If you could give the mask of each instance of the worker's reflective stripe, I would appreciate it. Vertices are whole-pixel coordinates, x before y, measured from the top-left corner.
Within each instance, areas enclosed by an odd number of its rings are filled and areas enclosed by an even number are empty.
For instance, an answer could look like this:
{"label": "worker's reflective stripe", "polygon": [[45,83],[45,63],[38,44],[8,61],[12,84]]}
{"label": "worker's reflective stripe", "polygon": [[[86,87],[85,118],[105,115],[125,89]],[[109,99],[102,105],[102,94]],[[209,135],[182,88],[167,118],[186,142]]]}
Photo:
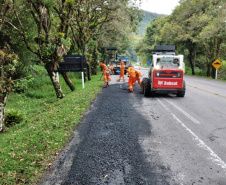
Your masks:
{"label": "worker's reflective stripe", "polygon": [[132,70],[130,71],[127,72],[136,72]]}
{"label": "worker's reflective stripe", "polygon": [[132,88],[134,86],[129,86],[129,88]]}

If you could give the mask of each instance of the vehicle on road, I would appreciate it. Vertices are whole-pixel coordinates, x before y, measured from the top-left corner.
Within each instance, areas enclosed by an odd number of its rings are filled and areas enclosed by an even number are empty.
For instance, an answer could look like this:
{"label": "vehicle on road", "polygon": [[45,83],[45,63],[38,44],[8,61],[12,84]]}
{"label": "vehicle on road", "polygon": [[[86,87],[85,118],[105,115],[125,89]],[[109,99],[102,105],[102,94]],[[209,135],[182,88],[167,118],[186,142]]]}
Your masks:
{"label": "vehicle on road", "polygon": [[186,89],[186,85],[184,79],[184,70],[183,55],[175,55],[175,46],[173,45],[158,45],[160,46],[155,46],[153,55],[152,60],[148,74],[148,78],[143,78],[142,82],[141,83],[141,89],[144,94],[145,97],[152,96],[157,93],[162,93],[166,94],[171,93],[175,94],[179,97],[184,97]]}
{"label": "vehicle on road", "polygon": [[124,55],[120,56],[117,57],[119,61],[120,61],[120,60],[124,62],[125,67],[124,74],[126,74],[128,68],[130,63],[130,60],[128,56],[122,56]]}
{"label": "vehicle on road", "polygon": [[118,56],[116,61],[110,61],[109,65],[114,67],[113,71],[114,69],[114,74],[119,74],[115,71],[120,71],[121,61],[124,62],[125,65],[124,74],[126,74],[128,68],[130,63],[129,58],[124,56]]}

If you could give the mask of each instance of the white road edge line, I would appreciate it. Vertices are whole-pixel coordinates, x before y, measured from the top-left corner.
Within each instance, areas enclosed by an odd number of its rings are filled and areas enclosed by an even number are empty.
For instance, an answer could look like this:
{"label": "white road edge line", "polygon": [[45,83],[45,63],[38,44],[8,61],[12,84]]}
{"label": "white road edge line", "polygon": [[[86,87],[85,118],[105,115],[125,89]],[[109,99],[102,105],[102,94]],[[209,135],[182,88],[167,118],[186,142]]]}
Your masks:
{"label": "white road edge line", "polygon": [[171,102],[166,99],[163,99],[166,101],[170,104],[172,105],[183,114],[186,116],[192,121],[197,124],[200,124],[200,122],[193,117],[187,113],[182,109],[175,104]]}
{"label": "white road edge line", "polygon": [[170,112],[176,121],[182,125],[182,127],[184,127],[193,137],[198,143],[197,145],[205,150],[209,152],[210,156],[210,158],[208,159],[212,160],[212,162],[218,165],[223,169],[226,170],[226,164],[212,149],[207,145],[190,129],[178,118],[177,119],[176,115],[171,112],[158,98],[157,99],[162,106],[168,111]]}

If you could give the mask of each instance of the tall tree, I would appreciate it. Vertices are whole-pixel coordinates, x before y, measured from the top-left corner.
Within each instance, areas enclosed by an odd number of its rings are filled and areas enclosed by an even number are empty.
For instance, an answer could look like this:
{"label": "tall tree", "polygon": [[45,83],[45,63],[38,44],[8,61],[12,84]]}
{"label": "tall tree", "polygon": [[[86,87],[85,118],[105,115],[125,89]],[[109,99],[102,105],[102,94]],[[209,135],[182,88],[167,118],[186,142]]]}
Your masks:
{"label": "tall tree", "polygon": [[[12,18],[7,20],[8,25],[9,25],[17,32],[19,36],[25,44],[28,50],[34,54],[43,62],[46,69],[51,80],[56,93],[57,98],[63,98],[63,93],[60,85],[56,78],[55,72],[58,66],[58,63],[62,61],[62,56],[66,53],[70,46],[70,41],[67,37],[68,27],[67,25],[69,21],[71,13],[73,1],[57,0],[58,1],[50,0],[27,0],[17,1],[13,0],[13,11],[14,13]],[[32,41],[28,34],[31,29],[30,25],[27,19],[29,16],[31,22],[33,22],[36,29]],[[29,12],[29,14],[26,13]]]}
{"label": "tall tree", "polygon": [[[73,22],[71,26],[73,33],[73,42],[75,47],[83,54],[90,50],[88,43],[92,40],[98,42],[98,48],[105,45],[104,43],[110,43],[109,41],[115,40],[120,40],[122,47],[123,39],[129,33],[135,30],[138,17],[138,11],[133,7],[129,7],[130,0],[84,0],[82,1],[76,1],[74,8],[74,17]],[[92,69],[96,70],[97,61],[89,61],[88,65],[92,65]],[[97,48],[93,48],[94,50],[92,53],[97,56]],[[92,57],[92,60],[97,60],[96,57]],[[91,71],[94,73],[96,71]]]}
{"label": "tall tree", "polygon": [[[103,29],[99,31],[98,38],[98,50],[101,54],[102,58],[102,62],[104,62],[107,58],[107,53],[105,47],[112,46],[116,46],[117,48],[117,54],[122,55],[120,54],[125,54],[132,44],[133,40],[133,33],[136,32],[140,21],[141,21],[142,12],[135,7],[131,5],[127,6],[129,4],[123,4],[126,6],[122,6],[114,12],[114,19],[110,22],[107,23],[103,25]],[[127,3],[131,3],[128,0]]]}
{"label": "tall tree", "polygon": [[169,16],[168,22],[166,22],[161,32],[162,38],[163,39],[174,41],[177,44],[185,44],[187,49],[188,49],[188,58],[192,71],[193,76],[195,73],[195,62],[196,50],[197,42],[196,42],[199,32],[206,23],[205,22],[201,22],[197,19],[199,14],[201,13],[202,9],[205,9],[206,4],[204,0],[200,0],[199,4],[197,0],[189,0],[191,1],[182,0],[180,6],[176,7],[171,16]]}
{"label": "tall tree", "polygon": [[211,76],[215,79],[215,70],[212,65],[212,62],[219,58],[219,59],[224,57],[226,52],[226,48],[225,44],[226,40],[226,31],[225,33],[226,24],[225,20],[226,14],[226,3],[220,0],[213,0],[211,1],[210,1],[205,15],[202,15],[203,19],[207,19],[207,18],[204,17],[208,17],[208,23],[202,30],[200,33],[198,38],[204,47],[205,48],[205,52],[207,69],[207,76]]}
{"label": "tall tree", "polygon": [[[80,1],[76,1],[74,5],[74,12],[71,27],[73,35],[72,39],[73,43],[73,44],[76,48],[81,54],[85,54],[88,49],[88,44],[90,40],[96,39],[96,33],[98,33],[100,29],[101,30],[104,23],[111,21],[114,17],[113,15],[112,17],[112,12],[116,11],[119,7],[118,2],[116,3],[117,0],[110,1],[102,0],[84,0]],[[87,65],[88,79],[91,80],[90,65],[90,57],[88,57]]]}
{"label": "tall tree", "polygon": [[[3,130],[4,126],[5,106],[6,106],[7,94],[12,91],[14,84],[14,82],[13,78],[17,68],[19,64],[17,55],[11,51],[10,46],[6,43],[8,42],[3,41],[5,45],[1,44],[0,53],[0,132]],[[7,18],[9,12],[11,11],[12,5],[11,1],[3,0],[2,0],[0,10],[0,33],[2,27],[5,23],[5,21]]]}
{"label": "tall tree", "polygon": [[223,37],[222,33],[225,33],[225,25],[224,21],[225,13],[225,3],[221,0],[180,0],[180,6],[176,7],[171,16],[169,16],[169,21],[165,23],[165,24],[161,32],[162,39],[165,39],[173,41],[177,44],[182,45],[186,47],[188,51],[188,59],[192,70],[192,74],[195,75],[195,63],[197,60],[197,49],[201,47],[205,47],[205,50],[207,62],[207,75],[210,76],[210,68],[214,58],[218,56],[220,49],[220,47],[223,41],[222,37]]}

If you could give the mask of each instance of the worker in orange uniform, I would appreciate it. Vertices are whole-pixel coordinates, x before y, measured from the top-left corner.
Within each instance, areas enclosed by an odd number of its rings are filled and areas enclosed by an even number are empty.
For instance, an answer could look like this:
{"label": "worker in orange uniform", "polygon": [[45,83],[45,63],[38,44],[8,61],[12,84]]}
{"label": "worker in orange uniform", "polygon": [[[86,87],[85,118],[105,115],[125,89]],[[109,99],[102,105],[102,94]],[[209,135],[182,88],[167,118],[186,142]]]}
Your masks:
{"label": "worker in orange uniform", "polygon": [[110,70],[104,63],[100,63],[101,68],[102,66],[103,74],[104,77],[103,80],[105,83],[104,85],[107,87],[109,84],[110,79],[111,81],[110,76]]}
{"label": "worker in orange uniform", "polygon": [[137,80],[138,82],[138,83],[140,86],[141,88],[141,82],[140,77],[142,77],[142,76],[141,72],[135,69],[136,79],[134,82],[134,85]]}
{"label": "worker in orange uniform", "polygon": [[109,70],[110,69],[112,74],[114,75],[114,69],[113,71],[114,67],[113,66],[109,66]]}
{"label": "worker in orange uniform", "polygon": [[124,73],[125,65],[123,61],[122,60],[120,68],[120,75],[118,80],[117,80],[119,83],[122,77],[123,81],[124,83],[125,81]]}
{"label": "worker in orange uniform", "polygon": [[136,80],[136,75],[135,70],[131,64],[130,63],[128,70],[127,68],[127,72],[129,76],[129,82],[128,80],[129,90],[131,92],[133,92],[133,85]]}
{"label": "worker in orange uniform", "polygon": [[108,83],[104,85],[109,85],[109,83],[111,80],[110,76],[111,70],[110,68],[107,68],[106,73],[106,78],[105,83]]}

